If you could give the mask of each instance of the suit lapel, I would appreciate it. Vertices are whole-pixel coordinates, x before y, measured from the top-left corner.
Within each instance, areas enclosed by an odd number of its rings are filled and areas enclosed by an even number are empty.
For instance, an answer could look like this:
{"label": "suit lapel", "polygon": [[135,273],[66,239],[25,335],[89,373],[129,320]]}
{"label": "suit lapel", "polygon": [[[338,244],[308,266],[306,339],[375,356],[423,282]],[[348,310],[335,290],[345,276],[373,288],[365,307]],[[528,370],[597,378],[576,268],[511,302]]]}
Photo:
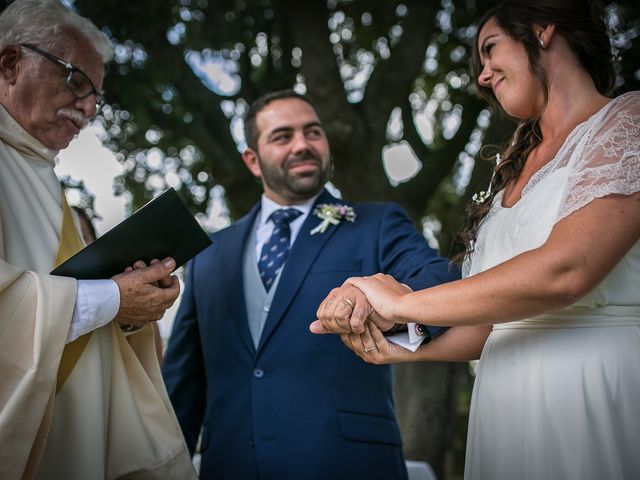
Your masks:
{"label": "suit lapel", "polygon": [[[298,291],[318,255],[324,246],[340,226],[331,227],[321,234],[310,235],[310,231],[321,221],[314,214],[315,206],[324,203],[344,203],[332,196],[325,190],[316,201],[311,211],[307,217],[299,233],[287,259],[278,284],[258,347],[259,352],[283,317]],[[309,313],[312,317],[314,311]]]}
{"label": "suit lapel", "polygon": [[222,279],[223,287],[222,291],[226,292],[225,299],[232,318],[235,324],[242,342],[254,356],[255,350],[248,325],[242,268],[245,245],[251,229],[254,224],[256,216],[260,209],[259,202],[251,211],[251,212],[233,226],[235,232],[225,237],[225,244],[221,246],[221,250],[226,258],[223,264]]}

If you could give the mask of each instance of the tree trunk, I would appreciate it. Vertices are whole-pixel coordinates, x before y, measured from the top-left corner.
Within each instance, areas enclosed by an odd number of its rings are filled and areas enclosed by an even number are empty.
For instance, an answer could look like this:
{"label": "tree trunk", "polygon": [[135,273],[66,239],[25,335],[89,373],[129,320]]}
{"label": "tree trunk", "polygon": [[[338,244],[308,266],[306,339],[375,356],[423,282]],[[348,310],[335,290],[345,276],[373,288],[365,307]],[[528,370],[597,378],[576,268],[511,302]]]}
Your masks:
{"label": "tree trunk", "polygon": [[424,461],[430,464],[439,479],[445,479],[445,460],[447,452],[451,447],[456,417],[456,398],[458,391],[456,387],[456,373],[461,369],[461,364],[435,362],[431,363],[414,363],[400,364],[395,367],[396,381],[396,409],[403,439],[406,459]]}

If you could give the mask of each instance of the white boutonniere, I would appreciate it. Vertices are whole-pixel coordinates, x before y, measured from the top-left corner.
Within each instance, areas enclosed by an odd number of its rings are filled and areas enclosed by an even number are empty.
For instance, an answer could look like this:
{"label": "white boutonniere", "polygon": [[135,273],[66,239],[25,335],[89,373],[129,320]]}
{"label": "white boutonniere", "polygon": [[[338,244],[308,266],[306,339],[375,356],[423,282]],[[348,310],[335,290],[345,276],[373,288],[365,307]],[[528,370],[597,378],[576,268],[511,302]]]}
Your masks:
{"label": "white boutonniere", "polygon": [[356,215],[352,207],[350,206],[339,204],[318,204],[313,213],[322,220],[310,233],[312,235],[318,233],[324,233],[329,225],[338,225],[343,220],[350,222],[355,222]]}

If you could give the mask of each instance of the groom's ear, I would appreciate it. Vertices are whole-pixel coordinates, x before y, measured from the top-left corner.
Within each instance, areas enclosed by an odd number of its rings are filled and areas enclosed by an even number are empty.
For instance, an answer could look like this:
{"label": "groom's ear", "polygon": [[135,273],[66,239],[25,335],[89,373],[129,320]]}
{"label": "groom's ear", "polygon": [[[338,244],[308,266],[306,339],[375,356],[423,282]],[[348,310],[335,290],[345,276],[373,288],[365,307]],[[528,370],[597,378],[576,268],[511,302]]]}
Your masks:
{"label": "groom's ear", "polygon": [[250,148],[247,148],[242,155],[242,159],[245,164],[252,174],[256,177],[261,177],[261,171],[257,152]]}

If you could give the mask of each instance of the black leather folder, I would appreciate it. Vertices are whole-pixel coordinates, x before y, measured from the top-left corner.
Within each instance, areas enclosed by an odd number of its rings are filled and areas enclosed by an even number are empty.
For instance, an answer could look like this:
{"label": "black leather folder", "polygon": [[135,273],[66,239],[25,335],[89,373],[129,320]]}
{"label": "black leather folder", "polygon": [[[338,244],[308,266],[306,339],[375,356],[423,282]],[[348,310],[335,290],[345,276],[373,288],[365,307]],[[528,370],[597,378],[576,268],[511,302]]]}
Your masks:
{"label": "black leather folder", "polygon": [[125,268],[138,260],[142,260],[148,264],[154,258],[161,260],[167,257],[175,258],[177,269],[202,250],[212,243],[175,190],[171,188],[148,203],[86,247],[52,271],[53,275],[72,277],[79,279],[106,279],[123,272]]}

